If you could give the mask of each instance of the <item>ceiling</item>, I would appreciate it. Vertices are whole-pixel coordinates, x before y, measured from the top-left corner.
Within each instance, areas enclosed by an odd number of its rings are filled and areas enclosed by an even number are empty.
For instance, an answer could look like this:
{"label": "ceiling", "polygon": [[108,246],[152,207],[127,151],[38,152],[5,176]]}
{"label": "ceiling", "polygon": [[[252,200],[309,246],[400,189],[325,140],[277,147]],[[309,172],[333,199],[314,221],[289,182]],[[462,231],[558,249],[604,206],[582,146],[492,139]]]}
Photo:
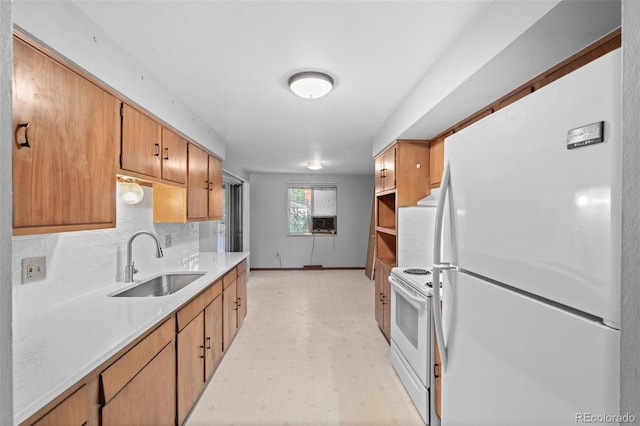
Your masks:
{"label": "ceiling", "polygon": [[[154,75],[156,79],[218,133],[226,145],[226,158],[245,172],[311,173],[305,167],[308,160],[321,160],[325,166],[319,173],[352,174],[373,174],[372,139],[434,64],[488,6],[490,1],[203,1],[79,1],[74,2],[83,13]],[[322,99],[309,100],[296,97],[286,86],[291,74],[305,70],[320,70],[335,78],[335,89]]]}
{"label": "ceiling", "polygon": [[[79,63],[97,66],[98,75],[108,74],[128,87],[126,95],[136,99],[161,95],[182,108],[152,112],[215,151],[224,156],[225,168],[246,179],[252,173],[373,174],[373,156],[397,139],[429,139],[620,26],[621,0],[386,0],[253,0],[70,0],[41,2],[22,0],[13,12],[17,23],[79,59]],[[335,79],[335,89],[322,99],[310,100],[297,97],[286,87],[290,75],[307,69],[328,73]],[[86,39],[98,27],[114,49],[93,49],[93,42]],[[305,168],[307,161],[323,161],[324,169],[313,172]],[[155,82],[153,88],[139,83],[137,72]]]}

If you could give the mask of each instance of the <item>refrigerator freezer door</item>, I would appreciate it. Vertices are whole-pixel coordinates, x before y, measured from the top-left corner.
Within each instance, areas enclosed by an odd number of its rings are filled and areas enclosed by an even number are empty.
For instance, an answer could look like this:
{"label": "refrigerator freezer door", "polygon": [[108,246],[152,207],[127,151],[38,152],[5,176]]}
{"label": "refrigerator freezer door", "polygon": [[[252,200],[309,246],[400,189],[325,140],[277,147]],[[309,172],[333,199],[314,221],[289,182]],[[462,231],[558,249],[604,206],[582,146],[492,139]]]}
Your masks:
{"label": "refrigerator freezer door", "polygon": [[[450,194],[453,204],[458,267],[604,319],[607,324],[619,328],[621,203],[620,199],[621,167],[620,53],[619,48],[448,138],[445,144],[445,157],[450,163]],[[604,121],[604,142],[572,149],[567,148],[568,131],[599,121]]]}
{"label": "refrigerator freezer door", "polygon": [[456,277],[451,298],[445,306],[454,309],[448,332],[448,353],[449,367],[444,374],[442,384],[442,425],[463,426],[569,425],[579,423],[577,416],[587,413],[595,415],[617,415],[619,410],[619,331],[545,304],[462,273],[448,272]]}

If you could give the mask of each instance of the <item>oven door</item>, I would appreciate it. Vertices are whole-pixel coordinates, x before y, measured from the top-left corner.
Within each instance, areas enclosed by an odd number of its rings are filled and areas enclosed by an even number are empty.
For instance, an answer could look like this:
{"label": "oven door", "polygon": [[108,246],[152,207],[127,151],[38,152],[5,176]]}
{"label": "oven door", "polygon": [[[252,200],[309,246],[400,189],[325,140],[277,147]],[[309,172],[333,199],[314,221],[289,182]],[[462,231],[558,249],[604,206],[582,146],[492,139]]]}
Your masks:
{"label": "oven door", "polygon": [[429,340],[431,325],[431,307],[430,298],[418,292],[394,276],[389,276],[392,289],[391,300],[391,338],[422,383],[426,388],[430,388],[430,378],[429,369],[431,352]]}

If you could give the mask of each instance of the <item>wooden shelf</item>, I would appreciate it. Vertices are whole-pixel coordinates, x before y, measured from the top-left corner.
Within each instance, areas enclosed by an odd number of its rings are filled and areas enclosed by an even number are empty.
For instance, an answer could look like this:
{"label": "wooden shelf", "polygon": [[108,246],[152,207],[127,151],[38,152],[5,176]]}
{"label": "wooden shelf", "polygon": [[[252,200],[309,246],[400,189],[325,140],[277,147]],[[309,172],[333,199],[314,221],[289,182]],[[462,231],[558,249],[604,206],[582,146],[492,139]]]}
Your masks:
{"label": "wooden shelf", "polygon": [[378,232],[379,232],[391,235],[397,236],[397,230],[394,228],[389,228],[378,226],[376,228],[377,233]]}

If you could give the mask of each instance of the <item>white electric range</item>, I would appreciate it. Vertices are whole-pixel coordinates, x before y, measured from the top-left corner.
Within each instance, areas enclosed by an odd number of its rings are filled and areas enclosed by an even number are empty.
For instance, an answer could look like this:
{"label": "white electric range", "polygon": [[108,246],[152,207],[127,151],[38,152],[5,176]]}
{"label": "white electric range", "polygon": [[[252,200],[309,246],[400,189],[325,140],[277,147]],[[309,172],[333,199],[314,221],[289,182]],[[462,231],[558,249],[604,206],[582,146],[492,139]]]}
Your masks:
{"label": "white electric range", "polygon": [[435,413],[434,368],[435,361],[434,344],[434,331],[432,319],[432,279],[431,268],[409,267],[397,267],[392,269],[389,279],[391,286],[391,360],[394,368],[419,412],[426,425],[440,425],[440,420]]}

